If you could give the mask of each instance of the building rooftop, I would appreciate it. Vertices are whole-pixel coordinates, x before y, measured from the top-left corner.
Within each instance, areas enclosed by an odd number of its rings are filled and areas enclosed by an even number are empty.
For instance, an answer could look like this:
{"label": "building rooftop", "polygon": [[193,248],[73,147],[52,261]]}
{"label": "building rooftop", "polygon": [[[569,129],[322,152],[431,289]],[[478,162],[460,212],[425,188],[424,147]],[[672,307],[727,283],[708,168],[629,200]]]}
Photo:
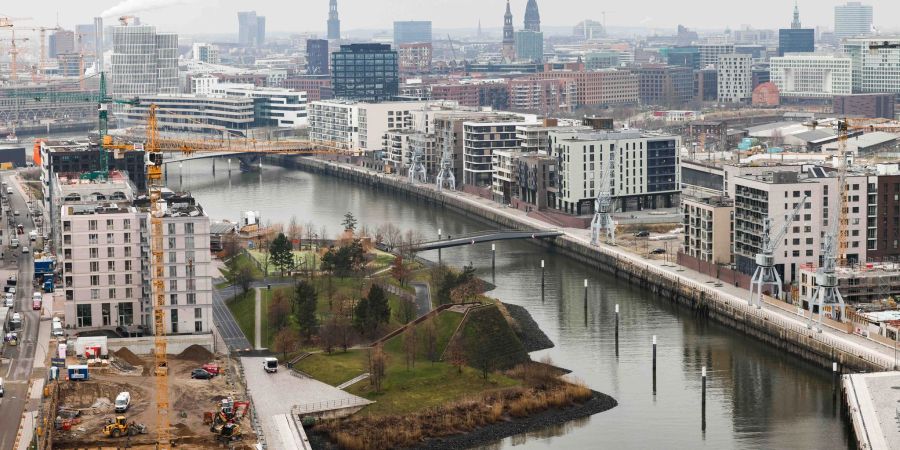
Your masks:
{"label": "building rooftop", "polygon": [[137,212],[136,208],[132,206],[130,202],[104,202],[96,204],[72,205],[63,206],[63,216],[71,216],[105,214],[119,214],[131,212]]}
{"label": "building rooftop", "polygon": [[658,138],[675,137],[674,135],[637,129],[629,129],[625,130],[620,130],[606,131],[596,130],[581,132],[577,132],[571,137],[563,140],[576,142],[583,141],[615,140],[649,138]]}

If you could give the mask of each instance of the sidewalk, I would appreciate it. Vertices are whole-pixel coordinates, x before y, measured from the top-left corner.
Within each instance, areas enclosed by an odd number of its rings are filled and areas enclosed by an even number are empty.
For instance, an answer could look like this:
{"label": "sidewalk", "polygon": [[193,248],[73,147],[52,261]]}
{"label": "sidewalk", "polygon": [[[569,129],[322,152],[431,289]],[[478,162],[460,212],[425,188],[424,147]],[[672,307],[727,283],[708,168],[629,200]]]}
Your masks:
{"label": "sidewalk", "polygon": [[[715,286],[720,281],[701,273],[664,261],[648,260],[638,255],[625,251],[618,247],[602,244],[596,247],[590,244],[590,229],[560,228],[527,216],[525,212],[516,209],[499,207],[497,203],[475,195],[457,191],[442,190],[441,195],[454,198],[470,205],[485,209],[529,227],[546,231],[557,230],[566,234],[558,239],[564,239],[628,261],[636,265],[651,268],[655,272],[660,272],[671,278],[676,278],[682,283],[721,298],[734,308],[747,309],[747,314],[757,315],[764,319],[784,323],[793,328],[806,328],[807,324],[806,316],[799,316],[796,312],[786,311],[782,302],[766,298],[766,303],[770,307],[757,310],[749,308],[750,291],[729,285]],[[809,329],[808,338],[836,347],[858,349],[867,358],[875,361],[886,369],[894,367],[893,347],[857,335],[851,334],[825,326],[821,334]],[[357,166],[332,162],[324,162],[330,165],[343,167],[357,172],[399,181],[403,179],[394,175],[384,174]],[[415,188],[438,191],[433,184],[416,184]]]}

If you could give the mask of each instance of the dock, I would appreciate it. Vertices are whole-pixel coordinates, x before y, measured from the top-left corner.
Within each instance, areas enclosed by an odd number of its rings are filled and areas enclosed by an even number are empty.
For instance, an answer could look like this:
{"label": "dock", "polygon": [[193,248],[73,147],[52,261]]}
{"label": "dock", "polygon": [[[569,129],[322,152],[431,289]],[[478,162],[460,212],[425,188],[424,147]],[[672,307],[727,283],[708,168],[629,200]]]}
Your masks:
{"label": "dock", "polygon": [[868,450],[886,450],[900,448],[900,371],[844,375],[842,379],[842,389],[845,407],[856,436],[857,448]]}

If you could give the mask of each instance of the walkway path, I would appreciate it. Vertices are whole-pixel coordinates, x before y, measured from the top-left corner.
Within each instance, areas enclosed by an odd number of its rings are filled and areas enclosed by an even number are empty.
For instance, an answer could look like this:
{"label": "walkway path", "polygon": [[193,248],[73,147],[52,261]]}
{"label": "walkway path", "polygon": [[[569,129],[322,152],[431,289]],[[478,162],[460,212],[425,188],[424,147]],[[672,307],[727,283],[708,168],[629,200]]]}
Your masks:
{"label": "walkway path", "polygon": [[[757,314],[767,320],[782,322],[794,328],[806,328],[807,319],[797,314],[796,310],[788,310],[771,306],[783,303],[772,299],[766,299],[767,307],[762,310],[749,310],[748,301],[750,294],[748,290],[725,284],[721,287],[714,287],[714,283],[720,281],[706,275],[665,261],[649,260],[618,247],[603,244],[595,248],[599,251],[631,262],[641,267],[646,267],[656,272],[661,272],[670,277],[677,277],[680,282],[719,297],[735,308],[748,309],[748,314]],[[873,361],[887,369],[895,365],[893,347],[867,338],[831,328],[826,326],[822,332],[808,331],[809,338],[823,342],[828,345],[852,350],[853,353]],[[548,231],[560,230],[565,235],[557,238],[577,242],[585,246],[590,246],[590,230],[577,228],[561,228],[527,216],[525,212],[511,208],[498,208],[496,203],[488,199],[458,191],[443,190],[442,194],[506,217],[519,223],[524,227]],[[330,165],[339,166],[370,175],[377,173],[359,166],[330,162]],[[428,184],[416,184],[415,189],[437,190],[435,186]],[[399,181],[399,177],[378,173],[378,177]]]}
{"label": "walkway path", "polygon": [[214,322],[225,344],[231,352],[247,350],[251,349],[251,344],[242,331],[225,303],[225,299],[232,297],[235,291],[234,288],[227,287],[222,289],[213,289],[213,316]]}
{"label": "walkway path", "polygon": [[262,338],[261,340],[262,331],[261,327],[262,307],[262,293],[260,288],[255,288],[255,319],[254,323],[255,331],[255,340],[254,347],[257,351],[263,349],[261,344]]}

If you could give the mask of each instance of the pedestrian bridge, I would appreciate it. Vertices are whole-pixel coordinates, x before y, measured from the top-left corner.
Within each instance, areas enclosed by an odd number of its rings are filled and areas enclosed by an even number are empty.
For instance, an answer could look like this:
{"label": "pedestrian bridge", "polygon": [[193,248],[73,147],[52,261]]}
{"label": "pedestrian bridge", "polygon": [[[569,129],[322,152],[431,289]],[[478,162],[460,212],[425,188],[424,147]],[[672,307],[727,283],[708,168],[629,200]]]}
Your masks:
{"label": "pedestrian bridge", "polygon": [[502,230],[498,231],[487,231],[456,237],[450,236],[446,239],[416,244],[412,246],[412,249],[419,251],[431,250],[489,242],[508,240],[531,239],[543,239],[554,238],[565,234],[559,231],[521,230]]}

